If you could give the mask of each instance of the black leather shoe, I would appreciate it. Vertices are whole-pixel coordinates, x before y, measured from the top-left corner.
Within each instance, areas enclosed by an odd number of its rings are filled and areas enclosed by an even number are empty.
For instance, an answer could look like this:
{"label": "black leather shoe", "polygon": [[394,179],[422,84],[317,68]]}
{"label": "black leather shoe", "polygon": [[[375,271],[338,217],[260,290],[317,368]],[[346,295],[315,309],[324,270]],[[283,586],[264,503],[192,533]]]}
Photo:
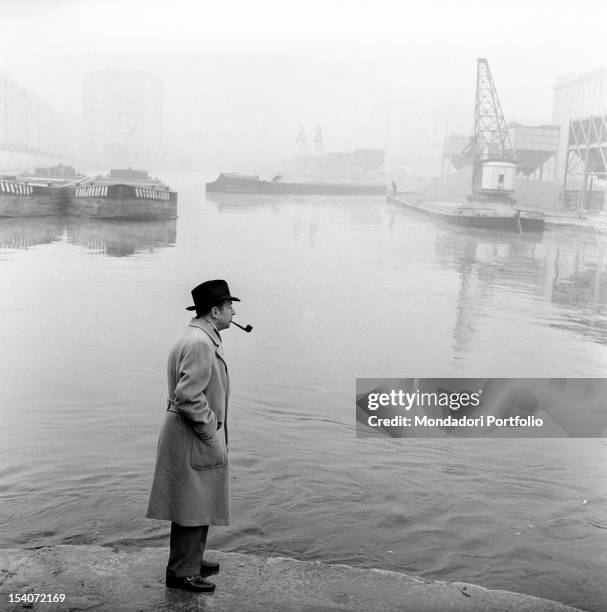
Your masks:
{"label": "black leather shoe", "polygon": [[214,584],[206,580],[197,574],[196,576],[184,577],[174,577],[166,576],[166,587],[173,588],[196,592],[213,592],[216,588]]}
{"label": "black leather shoe", "polygon": [[217,563],[208,562],[203,560],[202,562],[201,560],[200,575],[203,577],[218,573],[221,564]]}

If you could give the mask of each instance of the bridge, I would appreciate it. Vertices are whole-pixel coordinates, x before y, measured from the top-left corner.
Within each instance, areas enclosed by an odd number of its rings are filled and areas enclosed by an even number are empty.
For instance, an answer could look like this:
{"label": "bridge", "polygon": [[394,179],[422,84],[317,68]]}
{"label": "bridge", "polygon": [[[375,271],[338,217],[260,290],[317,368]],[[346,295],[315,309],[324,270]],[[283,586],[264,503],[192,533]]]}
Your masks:
{"label": "bridge", "polygon": [[65,159],[70,156],[62,152],[54,152],[42,150],[25,146],[24,145],[7,143],[0,142],[0,151],[18,153],[47,158],[60,159]]}

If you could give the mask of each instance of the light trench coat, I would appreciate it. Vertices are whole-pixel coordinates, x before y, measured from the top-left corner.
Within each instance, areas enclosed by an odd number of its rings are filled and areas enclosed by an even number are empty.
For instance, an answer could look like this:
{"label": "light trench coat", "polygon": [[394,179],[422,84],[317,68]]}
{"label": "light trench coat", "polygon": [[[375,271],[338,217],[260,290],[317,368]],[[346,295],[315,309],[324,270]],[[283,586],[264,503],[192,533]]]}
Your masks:
{"label": "light trench coat", "polygon": [[147,518],[167,520],[186,526],[215,525],[228,525],[230,521],[229,476],[226,423],[229,391],[229,378],[219,335],[213,325],[205,319],[194,318],[170,352],[168,363],[168,405],[158,444],[156,466],[147,514]]}

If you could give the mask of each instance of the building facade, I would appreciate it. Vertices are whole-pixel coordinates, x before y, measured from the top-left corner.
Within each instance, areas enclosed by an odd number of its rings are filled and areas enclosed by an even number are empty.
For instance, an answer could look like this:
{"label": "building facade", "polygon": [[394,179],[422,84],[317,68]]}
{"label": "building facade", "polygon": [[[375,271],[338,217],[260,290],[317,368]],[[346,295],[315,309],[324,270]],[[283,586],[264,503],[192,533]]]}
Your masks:
{"label": "building facade", "polygon": [[163,95],[163,83],[161,79],[143,72],[107,69],[84,74],[83,109],[83,129],[84,149],[91,162],[105,165],[126,167],[133,166],[153,166],[161,161],[163,157],[162,119]]}

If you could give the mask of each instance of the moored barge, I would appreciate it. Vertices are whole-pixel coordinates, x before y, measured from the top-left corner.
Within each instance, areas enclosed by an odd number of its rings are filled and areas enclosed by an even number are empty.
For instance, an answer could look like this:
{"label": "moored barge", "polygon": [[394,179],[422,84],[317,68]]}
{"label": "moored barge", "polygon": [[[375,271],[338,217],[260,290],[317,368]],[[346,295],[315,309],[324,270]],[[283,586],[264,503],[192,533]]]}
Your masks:
{"label": "moored barge", "polygon": [[261,180],[258,175],[243,175],[239,173],[221,173],[215,181],[206,183],[206,191],[213,193],[229,193],[275,195],[385,195],[387,191],[386,186],[382,184],[339,183],[329,182],[283,182],[280,176],[276,176],[271,180]]}
{"label": "moored barge", "polygon": [[401,192],[388,197],[388,202],[404,205],[408,208],[432,217],[440,219],[454,224],[488,229],[523,233],[532,232],[542,232],[544,228],[544,218],[542,212],[520,210],[516,210],[498,202],[475,203],[439,200],[425,198],[420,194],[412,192]]}
{"label": "moored barge", "polygon": [[77,187],[69,205],[69,214],[90,218],[144,220],[171,219],[177,218],[177,193],[156,178],[150,178],[147,172],[142,170],[135,170],[130,169],[111,169],[109,175],[103,177],[99,176],[92,179],[87,183]]}
{"label": "moored barge", "polygon": [[85,175],[77,174],[73,167],[60,164],[58,166],[47,168],[37,168],[32,174],[26,173],[18,175],[0,175],[0,216],[9,217],[51,216],[63,214],[67,211],[70,200],[74,193],[77,185],[86,179]]}

